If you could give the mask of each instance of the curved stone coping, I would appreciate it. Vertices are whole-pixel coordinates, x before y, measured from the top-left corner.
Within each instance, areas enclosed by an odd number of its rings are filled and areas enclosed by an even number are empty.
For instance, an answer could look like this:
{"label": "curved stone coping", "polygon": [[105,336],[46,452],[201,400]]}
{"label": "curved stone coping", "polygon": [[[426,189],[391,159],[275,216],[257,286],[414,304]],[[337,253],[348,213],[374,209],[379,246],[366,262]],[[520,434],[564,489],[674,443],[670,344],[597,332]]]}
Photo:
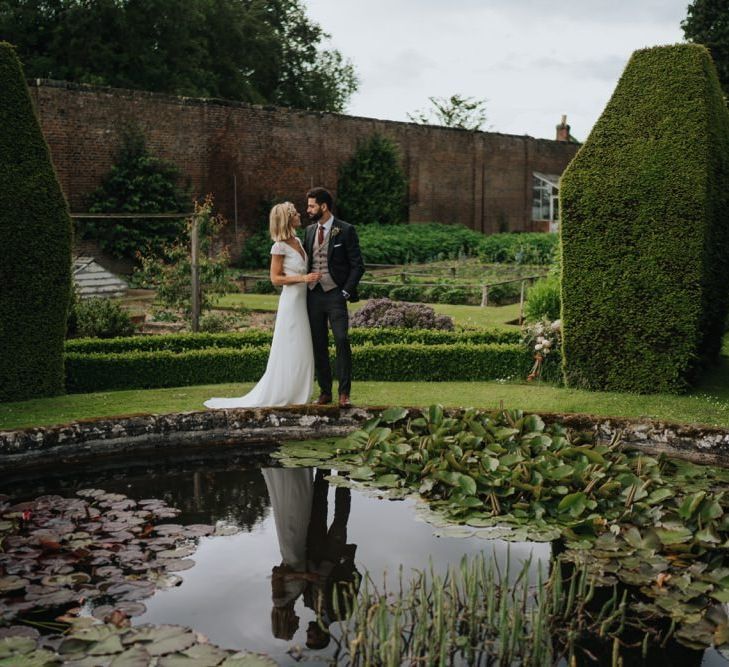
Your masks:
{"label": "curved stone coping", "polygon": [[[0,471],[28,468],[42,464],[86,461],[93,458],[135,452],[206,445],[255,444],[267,443],[271,445],[281,441],[343,436],[385,408],[381,407],[355,408],[341,410],[335,406],[304,405],[285,408],[269,408],[199,411],[159,415],[142,414],[84,420],[62,425],[0,432]],[[712,463],[729,467],[729,429],[642,419],[613,418],[571,413],[540,413],[546,423],[558,422],[575,429],[596,432],[600,441],[610,441],[618,431],[625,445],[638,447],[652,453],[660,452],[703,463]]]}

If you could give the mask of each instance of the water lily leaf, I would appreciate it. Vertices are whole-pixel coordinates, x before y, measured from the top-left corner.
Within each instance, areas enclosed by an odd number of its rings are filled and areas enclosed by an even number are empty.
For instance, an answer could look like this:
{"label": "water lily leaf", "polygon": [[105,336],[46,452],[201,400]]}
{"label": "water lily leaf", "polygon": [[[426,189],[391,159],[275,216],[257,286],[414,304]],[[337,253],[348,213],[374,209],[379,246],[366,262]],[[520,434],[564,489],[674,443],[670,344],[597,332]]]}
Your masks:
{"label": "water lily leaf", "polygon": [[391,407],[386,410],[380,414],[380,418],[382,422],[390,424],[401,420],[408,416],[408,410],[404,408],[398,407]]}
{"label": "water lily leaf", "polygon": [[194,633],[187,628],[180,626],[163,625],[159,626],[139,626],[133,636],[124,638],[124,644],[141,643],[149,654],[153,656],[159,656],[176,652],[181,652],[193,645],[196,641]]}
{"label": "water lily leaf", "polygon": [[693,537],[693,533],[688,528],[681,526],[665,526],[663,527],[656,527],[655,532],[662,544],[667,546],[684,543],[690,541]]}
{"label": "water lily leaf", "polygon": [[729,603],[729,588],[720,588],[715,590],[710,593],[711,597],[719,602],[724,603]]}
{"label": "water lily leaf", "polygon": [[685,497],[679,508],[678,513],[680,517],[686,520],[690,519],[699,508],[700,505],[706,496],[706,491],[702,491]]}
{"label": "water lily leaf", "polygon": [[242,529],[238,525],[221,523],[216,525],[214,535],[218,537],[223,536],[231,536],[240,533]]}
{"label": "water lily leaf", "polygon": [[428,412],[428,421],[432,424],[436,426],[440,425],[442,423],[444,410],[442,405],[436,404],[430,406]]}
{"label": "water lily leaf", "polygon": [[[157,563],[164,567],[167,572],[177,572],[184,571],[193,567],[195,563],[195,561],[191,559],[158,559]],[[125,598],[129,600],[133,598]]]}
{"label": "water lily leaf", "polygon": [[522,431],[525,433],[538,432],[542,432],[545,428],[545,424],[539,415],[531,414],[523,418],[522,423]]}
{"label": "water lily leaf", "polygon": [[196,551],[196,547],[192,545],[184,545],[175,549],[158,551],[157,558],[184,558],[191,555]]}
{"label": "water lily leaf", "polygon": [[36,642],[33,638],[22,636],[13,636],[0,638],[0,658],[7,658],[7,657],[20,655],[28,653],[36,648]]}
{"label": "water lily leaf", "polygon": [[10,656],[6,658],[0,659],[0,667],[47,667],[59,664],[55,654],[50,651],[44,649],[40,649],[27,654]]}
{"label": "water lily leaf", "polygon": [[457,484],[464,494],[470,496],[475,496],[477,492],[477,485],[475,480],[470,475],[458,473]]}
{"label": "water lily leaf", "polygon": [[184,651],[161,657],[158,663],[159,667],[214,667],[219,664],[228,656],[227,652],[217,647],[210,644],[205,643],[194,645]]}
{"label": "water lily leaf", "polygon": [[291,458],[287,457],[279,459],[281,465],[288,468],[294,467],[317,467],[322,461],[322,459],[316,458]]}
{"label": "water lily leaf", "polygon": [[119,635],[114,634],[88,648],[88,654],[92,656],[99,656],[103,655],[106,656],[121,653],[124,649]]}
{"label": "water lily leaf", "polygon": [[667,499],[675,496],[675,490],[667,487],[664,487],[653,490],[646,499],[645,502],[650,505],[655,505],[661,503]]}
{"label": "water lily leaf", "polygon": [[239,652],[227,658],[221,665],[221,667],[277,667],[277,663],[268,657],[257,654],[245,652]]}
{"label": "water lily leaf", "polygon": [[142,645],[136,645],[115,656],[110,663],[110,667],[147,667],[153,663],[153,658]]}
{"label": "water lily leaf", "polygon": [[374,480],[374,484],[380,487],[392,487],[398,485],[400,481],[400,477],[395,474],[386,474],[378,477]]}
{"label": "water lily leaf", "polygon": [[350,473],[350,477],[354,479],[360,480],[364,480],[371,479],[374,475],[374,471],[370,467],[366,466],[354,468]]}
{"label": "water lily leaf", "polygon": [[12,576],[0,577],[0,594],[7,594],[7,593],[20,590],[25,589],[29,582],[28,580],[14,575],[10,575]]}
{"label": "water lily leaf", "polygon": [[566,512],[573,517],[578,517],[583,513],[587,506],[587,498],[583,491],[569,494],[562,498],[557,508],[559,512]]}
{"label": "water lily leaf", "polygon": [[514,428],[501,427],[494,429],[493,434],[496,439],[500,442],[504,442],[515,435],[519,433],[519,430]]}
{"label": "water lily leaf", "polygon": [[472,528],[465,526],[448,526],[434,531],[434,535],[441,537],[464,538],[473,537],[476,531]]}

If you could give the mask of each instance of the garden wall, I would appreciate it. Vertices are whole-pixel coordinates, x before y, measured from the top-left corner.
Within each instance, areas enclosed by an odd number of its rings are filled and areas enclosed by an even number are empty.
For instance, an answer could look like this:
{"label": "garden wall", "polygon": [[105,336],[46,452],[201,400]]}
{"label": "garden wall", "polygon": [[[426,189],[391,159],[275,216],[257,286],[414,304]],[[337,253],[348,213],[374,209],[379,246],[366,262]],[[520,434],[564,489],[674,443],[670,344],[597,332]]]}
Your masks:
{"label": "garden wall", "polygon": [[228,240],[235,246],[257,218],[262,203],[274,197],[289,197],[298,205],[303,205],[305,191],[313,185],[324,185],[336,191],[338,166],[352,155],[359,140],[378,132],[399,144],[409,185],[409,222],[457,222],[487,234],[503,231],[527,231],[531,229],[532,171],[561,174],[579,147],[575,144],[529,137],[459,130],[333,114],[248,105],[243,103],[176,97],[147,92],[105,88],[42,80],[28,82],[61,182],[73,212],[84,212],[84,200],[110,168],[119,139],[119,130],[130,123],[141,127],[153,153],[176,163],[190,183],[194,194],[212,192],[222,212],[233,222],[237,204],[238,238],[231,223]]}

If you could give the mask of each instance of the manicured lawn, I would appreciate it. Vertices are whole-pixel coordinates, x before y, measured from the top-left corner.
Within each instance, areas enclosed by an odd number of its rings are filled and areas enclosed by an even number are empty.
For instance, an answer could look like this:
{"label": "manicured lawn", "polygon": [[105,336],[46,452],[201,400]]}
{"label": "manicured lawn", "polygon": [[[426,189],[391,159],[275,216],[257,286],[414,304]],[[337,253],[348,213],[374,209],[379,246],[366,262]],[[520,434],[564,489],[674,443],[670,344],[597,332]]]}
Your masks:
{"label": "manicured lawn", "polygon": [[[483,308],[476,306],[441,304],[429,304],[438,312],[453,317],[456,324],[464,326],[472,326],[507,329],[513,329],[517,325],[510,325],[505,323],[517,319],[519,315],[519,305],[515,304],[501,307],[487,307]],[[221,295],[217,303],[222,308],[246,308],[252,310],[276,311],[278,304],[278,295],[240,294]],[[367,301],[363,301],[349,305],[350,312],[354,312],[364,305]]]}
{"label": "manicured lawn", "polygon": [[[645,417],[690,423],[699,423],[729,427],[729,359],[724,358],[722,365],[693,394],[685,396],[655,395],[640,396],[628,394],[589,392],[536,384],[488,382],[401,383],[393,382],[354,382],[353,399],[358,405],[393,405],[424,406],[439,402],[447,406],[466,406],[497,408],[502,400],[505,406],[533,411],[582,412],[605,416]],[[80,419],[138,413],[161,413],[200,410],[204,400],[212,396],[232,396],[244,394],[252,385],[247,383],[146,390],[137,390],[74,395],[12,403],[0,404],[0,429],[6,430],[25,427],[66,423]]]}

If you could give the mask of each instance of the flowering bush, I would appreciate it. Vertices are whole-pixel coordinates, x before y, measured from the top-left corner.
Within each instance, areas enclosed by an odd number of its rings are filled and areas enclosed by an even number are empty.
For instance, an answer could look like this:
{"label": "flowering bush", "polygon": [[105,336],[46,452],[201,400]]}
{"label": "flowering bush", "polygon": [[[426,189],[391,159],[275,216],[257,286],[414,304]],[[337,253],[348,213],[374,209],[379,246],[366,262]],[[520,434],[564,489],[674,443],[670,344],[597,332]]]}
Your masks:
{"label": "flowering bush", "polygon": [[530,381],[543,378],[548,379],[558,379],[561,362],[561,320],[551,321],[545,318],[525,328],[523,340],[533,354],[535,361],[526,380]]}
{"label": "flowering bush", "polygon": [[377,328],[398,328],[454,330],[454,325],[452,318],[444,315],[437,315],[434,309],[424,304],[390,300],[386,298],[372,299],[352,316],[350,322],[352,327]]}

